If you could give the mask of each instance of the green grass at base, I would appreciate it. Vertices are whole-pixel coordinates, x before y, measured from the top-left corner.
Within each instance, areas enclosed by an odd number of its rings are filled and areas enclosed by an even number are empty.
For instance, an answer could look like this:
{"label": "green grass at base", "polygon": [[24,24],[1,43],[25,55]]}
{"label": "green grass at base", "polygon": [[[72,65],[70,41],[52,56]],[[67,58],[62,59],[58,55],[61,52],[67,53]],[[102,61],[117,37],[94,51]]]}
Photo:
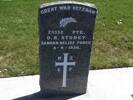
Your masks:
{"label": "green grass at base", "polygon": [[[38,30],[38,9],[40,4],[52,1],[56,1],[54,0],[0,0],[0,77],[18,76],[23,75],[30,75],[37,74],[39,71],[39,64],[38,43],[39,39]],[[98,13],[96,25],[96,30],[94,34],[94,38],[92,51],[91,64],[91,69],[112,68],[129,66],[133,66],[133,8],[132,3],[133,5],[133,0],[82,0],[78,0],[76,1],[89,2],[96,4],[98,11]]]}

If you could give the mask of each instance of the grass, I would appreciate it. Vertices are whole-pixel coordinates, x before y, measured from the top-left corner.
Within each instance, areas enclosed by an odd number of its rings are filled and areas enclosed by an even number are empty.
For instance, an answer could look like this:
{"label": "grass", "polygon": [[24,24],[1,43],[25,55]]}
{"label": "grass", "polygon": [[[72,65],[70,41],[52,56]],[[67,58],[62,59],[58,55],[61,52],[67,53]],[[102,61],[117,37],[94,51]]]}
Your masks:
{"label": "grass", "polygon": [[[40,4],[47,2],[56,1],[54,0],[0,0],[0,77],[18,76],[23,75],[30,75],[37,74],[39,71],[38,48],[38,24],[37,20],[38,12],[38,8]],[[112,68],[129,66],[133,66],[133,8],[132,3],[133,5],[133,0],[80,0],[76,0],[79,1],[86,2],[90,2],[95,3],[98,9],[98,13],[96,27],[96,31],[94,34],[94,39],[92,53],[91,65],[91,69]]]}

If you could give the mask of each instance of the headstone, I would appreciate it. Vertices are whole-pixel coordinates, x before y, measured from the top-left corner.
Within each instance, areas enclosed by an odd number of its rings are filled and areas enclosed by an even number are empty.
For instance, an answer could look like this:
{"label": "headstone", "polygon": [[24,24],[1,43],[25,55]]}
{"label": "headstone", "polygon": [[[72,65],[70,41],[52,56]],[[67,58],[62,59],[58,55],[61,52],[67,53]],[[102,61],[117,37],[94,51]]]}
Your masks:
{"label": "headstone", "polygon": [[40,83],[41,93],[45,96],[50,96],[69,95],[82,94],[86,92],[87,83],[89,68],[89,66],[91,51],[93,37],[93,33],[95,24],[96,13],[96,9],[95,5],[87,3],[84,3],[69,1],[65,2],[57,2],[45,4],[41,5],[39,11],[39,20],[40,42]]}

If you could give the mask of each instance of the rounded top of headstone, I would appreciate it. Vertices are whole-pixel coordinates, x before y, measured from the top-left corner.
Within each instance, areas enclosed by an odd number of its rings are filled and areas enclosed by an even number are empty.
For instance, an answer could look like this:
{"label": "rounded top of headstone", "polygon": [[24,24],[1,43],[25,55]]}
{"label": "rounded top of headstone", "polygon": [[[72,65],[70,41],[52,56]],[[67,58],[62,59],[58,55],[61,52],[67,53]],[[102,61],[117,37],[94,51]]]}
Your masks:
{"label": "rounded top of headstone", "polygon": [[57,2],[46,3],[41,5],[40,8],[42,8],[55,5],[66,4],[77,4],[85,6],[88,6],[96,9],[96,8],[95,4],[84,2],[70,1],[55,1]]}

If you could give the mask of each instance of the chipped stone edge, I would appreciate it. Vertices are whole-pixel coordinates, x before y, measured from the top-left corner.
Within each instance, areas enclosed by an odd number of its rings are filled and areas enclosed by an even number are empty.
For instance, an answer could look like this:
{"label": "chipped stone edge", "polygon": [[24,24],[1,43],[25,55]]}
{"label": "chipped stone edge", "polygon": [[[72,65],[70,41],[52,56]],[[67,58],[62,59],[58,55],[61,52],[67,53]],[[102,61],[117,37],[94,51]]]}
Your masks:
{"label": "chipped stone edge", "polygon": [[97,9],[95,5],[95,4],[84,2],[70,1],[57,1],[55,2],[47,3],[40,5],[40,8],[42,8],[55,5],[66,4],[77,4],[86,6],[91,7]]}

